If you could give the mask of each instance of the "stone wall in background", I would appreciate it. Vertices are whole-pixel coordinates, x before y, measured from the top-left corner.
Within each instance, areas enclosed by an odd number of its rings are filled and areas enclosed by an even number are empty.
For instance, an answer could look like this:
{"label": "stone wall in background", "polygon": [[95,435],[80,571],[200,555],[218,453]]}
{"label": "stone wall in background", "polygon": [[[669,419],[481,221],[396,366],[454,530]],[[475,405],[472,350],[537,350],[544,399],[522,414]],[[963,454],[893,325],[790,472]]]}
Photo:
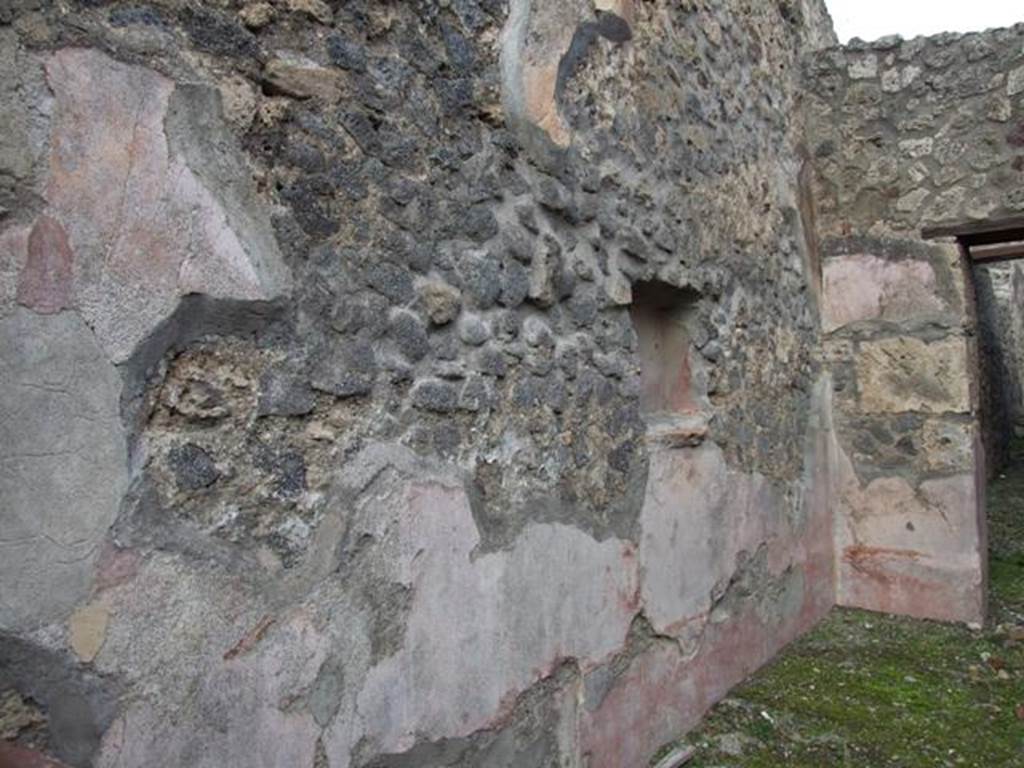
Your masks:
{"label": "stone wall in background", "polygon": [[814,199],[823,261],[825,356],[833,373],[844,478],[836,522],[840,603],[935,618],[978,620],[984,611],[984,526],[981,498],[984,466],[979,421],[980,401],[973,285],[954,242],[923,242],[921,227],[1014,215],[1024,209],[1024,26],[1009,30],[901,41],[897,38],[821,52],[806,60],[808,144],[815,168]]}
{"label": "stone wall in background", "polygon": [[[820,363],[814,240],[799,112],[799,57],[834,40],[819,0],[699,2],[326,2],[322,0],[15,3],[0,7],[0,159],[0,444],[0,688],[17,742],[73,765],[637,766],[832,605],[836,445],[831,431],[831,385]],[[644,397],[678,382],[687,397]]]}

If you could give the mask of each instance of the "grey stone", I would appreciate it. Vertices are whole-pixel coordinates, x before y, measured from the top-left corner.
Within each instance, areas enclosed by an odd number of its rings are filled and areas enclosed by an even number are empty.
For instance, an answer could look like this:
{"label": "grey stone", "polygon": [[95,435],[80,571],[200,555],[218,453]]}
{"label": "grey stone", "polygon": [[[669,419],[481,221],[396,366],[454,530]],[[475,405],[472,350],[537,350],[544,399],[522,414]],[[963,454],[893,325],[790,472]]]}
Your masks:
{"label": "grey stone", "polygon": [[491,336],[490,330],[486,321],[478,316],[474,315],[464,315],[460,320],[458,326],[458,334],[463,343],[475,347],[481,346],[489,340]]}
{"label": "grey stone", "polygon": [[568,407],[570,399],[569,395],[569,391],[564,381],[559,376],[554,376],[547,379],[546,391],[544,397],[545,403],[556,413],[562,413]]}
{"label": "grey stone", "polygon": [[554,337],[550,327],[546,321],[539,317],[535,316],[531,316],[526,318],[523,324],[523,338],[530,347],[552,347],[554,344]]}
{"label": "grey stone", "polygon": [[411,400],[414,405],[421,409],[438,413],[451,413],[457,409],[459,400],[459,393],[455,386],[445,381],[427,379],[416,382],[411,392]]}
{"label": "grey stone", "polygon": [[518,338],[522,329],[522,321],[518,313],[510,311],[498,313],[493,324],[495,335],[501,340],[506,342],[513,341]]}
{"label": "grey stone", "polygon": [[194,443],[187,443],[180,446],[173,447],[168,454],[168,462],[175,475],[179,489],[187,491],[196,491],[213,485],[221,475],[210,455],[201,447]]}
{"label": "grey stone", "polygon": [[584,328],[592,326],[596,320],[599,309],[596,293],[593,289],[579,290],[568,300],[567,305],[570,317],[577,326]]}
{"label": "grey stone", "polygon": [[500,348],[492,345],[488,345],[477,352],[475,356],[475,369],[481,373],[499,378],[504,377],[508,371],[508,364],[504,355]]}
{"label": "grey stone", "polygon": [[555,361],[552,348],[547,347],[529,349],[522,360],[523,364],[530,373],[539,376],[547,376],[554,368]]}
{"label": "grey stone", "polygon": [[503,265],[502,274],[501,293],[498,301],[505,307],[512,308],[520,306],[528,297],[530,288],[530,279],[527,270],[521,264],[514,260],[508,258]]}
{"label": "grey stone", "polygon": [[118,712],[118,698],[123,692],[117,682],[82,665],[63,653],[40,646],[0,631],[0,690],[12,688],[26,698],[38,703],[47,713],[47,732],[51,754],[71,766],[92,766],[104,734],[110,726]]}
{"label": "grey stone", "polygon": [[365,278],[369,286],[387,298],[393,303],[400,305],[410,303],[415,297],[415,291],[412,276],[408,270],[400,266],[387,262],[376,262],[367,268]]}
{"label": "grey stone", "polygon": [[537,224],[535,210],[532,205],[526,203],[516,204],[515,210],[516,216],[518,221],[526,231],[536,235],[539,231],[539,228]]}
{"label": "grey stone", "polygon": [[572,205],[571,196],[566,188],[560,183],[551,177],[543,176],[540,181],[537,188],[537,200],[540,205],[551,212],[562,214],[567,213]]}
{"label": "grey stone", "polygon": [[593,358],[594,365],[605,376],[616,379],[621,379],[625,374],[628,365],[621,355],[615,354],[596,353]]}
{"label": "grey stone", "polygon": [[535,239],[532,233],[523,229],[512,228],[503,233],[502,249],[505,256],[523,264],[530,264],[533,258]]}
{"label": "grey stone", "polygon": [[463,410],[474,412],[490,409],[493,397],[491,385],[483,378],[475,377],[465,381],[459,395],[459,407]]}
{"label": "grey stone", "polygon": [[462,439],[461,433],[459,429],[455,424],[444,423],[437,426],[431,433],[431,443],[433,447],[441,456],[450,457],[456,456]]}
{"label": "grey stone", "polygon": [[442,361],[452,361],[458,359],[461,352],[459,341],[454,331],[450,330],[446,330],[445,332],[432,334],[430,339],[431,343],[433,356]]}
{"label": "grey stone", "polygon": [[331,315],[331,326],[340,333],[351,334],[359,334],[373,338],[383,335],[388,328],[389,302],[385,297],[371,293],[355,297],[346,297],[333,308]]}
{"label": "grey stone", "polygon": [[376,356],[372,346],[365,342],[347,342],[328,346],[315,355],[312,379],[313,388],[340,397],[348,397],[367,394],[372,391],[377,367]]}
{"label": "grey stone", "polygon": [[543,309],[551,307],[563,296],[564,281],[569,279],[563,268],[561,252],[561,246],[556,239],[549,236],[545,236],[541,245],[533,257],[530,273],[530,288],[528,297],[532,303]]}
{"label": "grey stone", "polygon": [[50,101],[41,65],[30,57],[18,42],[14,29],[0,29],[0,102],[8,106],[0,112],[0,174],[19,180],[28,180],[43,159],[45,144],[48,137]]}
{"label": "grey stone", "polygon": [[313,411],[316,402],[315,393],[305,378],[289,370],[272,368],[268,370],[261,376],[257,412],[258,416],[303,416]]}
{"label": "grey stone", "polygon": [[496,236],[499,232],[499,226],[494,214],[487,205],[477,205],[471,207],[464,212],[460,222],[462,230],[471,241],[482,243]]}
{"label": "grey stone", "polygon": [[578,370],[580,362],[580,352],[577,346],[572,343],[559,343],[556,349],[556,353],[555,357],[557,366],[569,379],[574,379]]}
{"label": "grey stone", "polygon": [[344,683],[344,664],[338,659],[332,656],[325,660],[321,665],[314,683],[308,697],[309,707],[318,726],[325,727],[331,722],[336,715],[341,705]]}
{"label": "grey stone", "polygon": [[273,493],[282,498],[292,498],[306,490],[306,476],[307,468],[304,456],[292,450],[277,450],[264,446],[257,452],[255,464],[258,468],[272,475],[274,479]]}
{"label": "grey stone", "polygon": [[348,40],[338,34],[332,34],[327,39],[327,52],[332,63],[343,69],[358,73],[366,72],[367,56],[364,47]]}
{"label": "grey stone", "polygon": [[390,335],[403,356],[412,362],[416,362],[422,359],[428,354],[430,347],[425,327],[419,317],[413,313],[405,310],[396,310],[391,314],[390,329]]}
{"label": "grey stone", "polygon": [[479,309],[487,309],[494,306],[501,292],[501,272],[499,263],[486,252],[470,252],[463,255],[459,263],[459,274],[464,294],[468,296]]}

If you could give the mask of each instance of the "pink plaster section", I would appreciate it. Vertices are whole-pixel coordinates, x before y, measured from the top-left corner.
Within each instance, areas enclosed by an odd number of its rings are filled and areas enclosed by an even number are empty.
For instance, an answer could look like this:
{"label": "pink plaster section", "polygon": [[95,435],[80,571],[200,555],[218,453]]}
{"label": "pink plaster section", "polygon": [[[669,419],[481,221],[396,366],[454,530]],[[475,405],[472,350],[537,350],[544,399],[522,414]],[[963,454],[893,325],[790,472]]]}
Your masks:
{"label": "pink plaster section", "polygon": [[937,294],[935,273],[931,265],[922,261],[890,261],[866,254],[828,258],[823,267],[824,294],[823,325],[824,332],[831,332],[855,323],[868,320],[900,321],[940,313],[946,308]]}
{"label": "pink plaster section", "polygon": [[[768,492],[765,480],[728,471],[717,449],[710,447],[655,456],[643,520],[644,537],[641,549],[644,606],[654,626],[685,642],[659,642],[636,658],[600,702],[589,702],[580,714],[579,741],[584,763],[591,768],[612,768],[646,765],[654,750],[698,724],[705,711],[796,637],[813,627],[834,605],[833,507],[837,449],[830,419],[831,406],[826,393],[816,407],[802,507],[803,515],[795,518],[785,513],[779,495]],[[733,575],[736,552],[756,549],[762,542],[768,547],[768,571],[775,577],[790,571],[802,589],[770,615],[748,603],[730,614],[711,609],[706,573]]]}
{"label": "pink plaster section", "polygon": [[72,306],[71,291],[71,278],[73,257],[65,230],[57,220],[45,215],[37,219],[27,240],[27,258],[21,273],[17,291],[17,302],[41,314],[52,314]]}
{"label": "pink plaster section", "polygon": [[65,764],[48,757],[34,750],[4,741],[0,741],[0,768],[66,768]]}
{"label": "pink plaster section", "polygon": [[115,587],[128,582],[136,576],[141,562],[141,555],[137,550],[120,548],[109,540],[103,544],[96,566],[94,589],[98,592]]}
{"label": "pink plaster section", "polygon": [[843,457],[841,499],[837,521],[838,571],[838,602],[842,605],[902,615],[948,621],[982,622],[985,614],[985,552],[983,506],[978,473],[967,473],[925,481],[916,489],[900,477],[880,478],[862,486],[847,458]]}
{"label": "pink plaster section", "polygon": [[646,765],[656,747],[680,737],[699,722],[708,707],[725,697],[729,690],[748,676],[809,626],[802,621],[802,616],[795,616],[780,626],[766,624],[751,609],[725,623],[708,625],[697,655],[684,655],[676,644],[660,642],[633,660],[627,671],[594,710],[582,713],[580,726],[583,759],[588,768],[617,768]]}
{"label": "pink plaster section", "polygon": [[[570,686],[556,695],[559,722],[551,723],[566,757],[597,768],[645,765],[659,745],[686,732],[715,701],[828,611],[834,600],[832,498],[834,443],[826,420],[812,427],[807,476],[796,498],[789,498],[764,478],[731,472],[717,447],[656,451],[642,518],[642,546],[616,539],[597,541],[575,528],[557,524],[532,524],[508,550],[479,553],[480,538],[462,482],[445,470],[417,465],[402,448],[372,447],[348,463],[342,487],[360,489],[343,511],[348,541],[369,541],[359,565],[377,581],[408,586],[412,601],[397,652],[374,662],[368,652],[366,606],[350,605],[345,583],[328,576],[296,606],[275,614],[236,580],[186,568],[171,557],[154,555],[141,562],[131,552],[108,549],[100,560],[112,620],[96,667],[118,679],[147,680],[146,695],[131,702],[105,738],[99,767],[148,764],[157,756],[177,765],[311,765],[317,737],[322,739],[331,767],[344,768],[358,755],[404,752],[421,741],[458,738],[505,725],[519,695],[572,659],[585,676],[626,650],[629,629],[640,612],[675,640],[657,641],[635,658],[605,693],[590,701],[584,686]],[[338,713],[326,726],[312,720],[307,698],[328,653],[345,666]],[[783,587],[755,600],[743,598],[719,605],[743,553],[764,552],[765,578]],[[333,534],[326,549],[335,551],[339,540]]]}
{"label": "pink plaster section", "polygon": [[[249,254],[219,203],[181,158],[171,155],[163,125],[174,83],[152,70],[124,65],[94,50],[66,49],[54,53],[46,64],[47,79],[55,95],[49,175],[45,194],[48,204],[46,221],[60,221],[67,236],[48,235],[45,261],[29,255],[29,285],[45,284],[46,292],[36,286],[25,295],[43,297],[45,307],[68,301],[68,294],[115,363],[123,361],[176,306],[178,298],[188,292],[248,300],[272,299],[281,282],[253,265],[274,263],[275,254]],[[71,251],[76,255],[68,277]]]}
{"label": "pink plaster section", "polygon": [[[627,671],[597,705],[581,713],[579,739],[585,764],[592,768],[615,768],[646,765],[654,750],[697,725],[707,710],[797,636],[811,629],[833,605],[831,516],[827,505],[816,507],[801,538],[774,542],[777,553],[788,551],[790,563],[802,576],[806,588],[794,612],[771,621],[750,605],[723,620],[703,621],[695,650],[682,649],[675,642],[659,642],[633,660]],[[812,490],[808,502],[818,494]]]}
{"label": "pink plaster section", "polygon": [[560,525],[536,525],[527,529],[511,550],[472,557],[479,538],[464,490],[436,484],[413,483],[391,511],[395,574],[413,588],[414,599],[402,650],[371,669],[357,702],[367,733],[379,751],[400,752],[410,749],[419,738],[459,738],[499,723],[518,694],[553,671],[562,660],[574,658],[585,668],[601,663],[621,649],[637,606],[637,567],[632,545],[614,539],[598,543],[578,530]]}

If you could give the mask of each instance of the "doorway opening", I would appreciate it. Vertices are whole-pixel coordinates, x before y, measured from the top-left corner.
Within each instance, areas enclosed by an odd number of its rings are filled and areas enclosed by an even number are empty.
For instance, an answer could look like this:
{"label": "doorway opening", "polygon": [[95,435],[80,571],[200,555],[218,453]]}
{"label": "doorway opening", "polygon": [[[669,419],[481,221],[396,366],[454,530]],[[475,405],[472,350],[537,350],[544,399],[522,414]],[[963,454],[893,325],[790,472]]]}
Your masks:
{"label": "doorway opening", "polygon": [[988,474],[991,478],[1009,465],[1014,441],[1024,438],[1024,217],[1009,218],[927,229],[923,233],[925,239],[954,236],[960,245],[973,290],[977,325],[977,345],[980,418]]}
{"label": "doorway opening", "polygon": [[980,422],[987,474],[985,498],[988,552],[988,581],[991,586],[989,608],[992,621],[1024,622],[1024,615],[1007,615],[1012,602],[1005,599],[1007,594],[1015,594],[1024,580],[1024,217],[1011,218],[924,230],[925,238],[954,236],[960,245],[967,273],[973,288],[977,326],[977,345]]}

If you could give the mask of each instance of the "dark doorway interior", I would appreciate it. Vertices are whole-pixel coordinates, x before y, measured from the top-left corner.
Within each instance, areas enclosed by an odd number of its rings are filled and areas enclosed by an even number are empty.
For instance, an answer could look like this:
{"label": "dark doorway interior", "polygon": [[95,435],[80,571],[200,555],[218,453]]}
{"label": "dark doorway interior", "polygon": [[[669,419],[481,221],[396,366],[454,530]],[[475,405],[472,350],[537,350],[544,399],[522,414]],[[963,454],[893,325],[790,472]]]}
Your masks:
{"label": "dark doorway interior", "polygon": [[976,301],[980,416],[987,469],[990,477],[1004,469],[1011,462],[1013,441],[1024,437],[1024,299],[1024,216],[931,228],[923,232],[924,238],[955,237],[961,247],[969,276],[973,285]]}

